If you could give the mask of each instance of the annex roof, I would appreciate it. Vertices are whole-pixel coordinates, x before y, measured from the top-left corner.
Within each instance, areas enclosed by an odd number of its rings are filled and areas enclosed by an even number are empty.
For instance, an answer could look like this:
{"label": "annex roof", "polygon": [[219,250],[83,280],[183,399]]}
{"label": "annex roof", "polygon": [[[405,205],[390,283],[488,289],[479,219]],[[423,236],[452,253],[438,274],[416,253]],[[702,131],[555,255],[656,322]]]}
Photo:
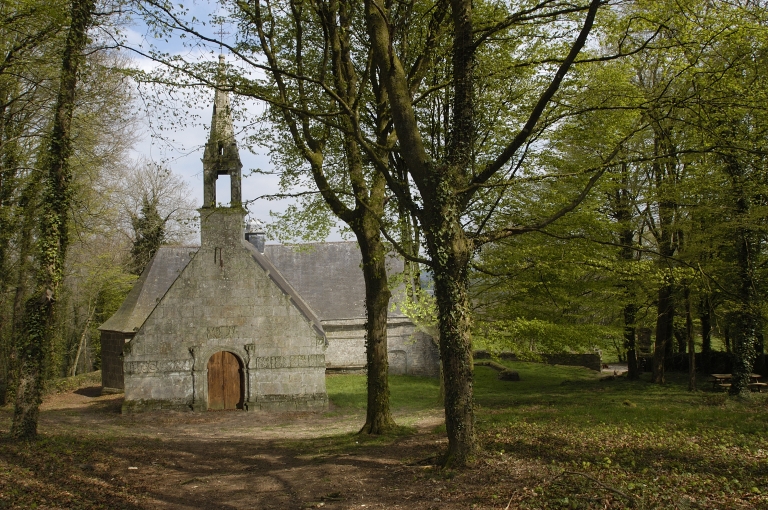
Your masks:
{"label": "annex roof", "polygon": [[125,333],[133,333],[138,330],[179,275],[188,264],[199,248],[186,246],[179,247],[165,246],[160,248],[150,261],[116,313],[101,325],[98,329],[105,331],[113,331]]}
{"label": "annex roof", "polygon": [[[282,274],[323,321],[365,318],[365,283],[361,268],[362,258],[358,243],[351,242],[330,242],[293,245],[267,245],[264,249],[264,254]],[[403,271],[403,261],[393,256],[388,258],[387,270],[389,275]],[[400,313],[389,311],[389,317],[400,317]]]}

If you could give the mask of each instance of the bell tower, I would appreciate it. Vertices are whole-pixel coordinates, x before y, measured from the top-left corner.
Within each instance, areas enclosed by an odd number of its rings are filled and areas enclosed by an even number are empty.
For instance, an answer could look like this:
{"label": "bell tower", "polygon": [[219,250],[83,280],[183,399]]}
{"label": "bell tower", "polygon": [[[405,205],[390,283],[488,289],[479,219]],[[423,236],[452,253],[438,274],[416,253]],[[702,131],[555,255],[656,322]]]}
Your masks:
{"label": "bell tower", "polygon": [[[203,209],[217,207],[216,196],[216,182],[219,175],[230,175],[231,195],[230,208],[242,209],[241,176],[242,165],[234,136],[234,132],[228,92],[217,85],[215,92],[211,125],[209,138],[206,144],[203,157],[204,183],[204,194]],[[223,75],[225,55],[219,55],[219,72]]]}
{"label": "bell tower", "polygon": [[[205,146],[202,162],[204,178],[203,205],[199,210],[201,222],[201,251],[205,252],[209,250],[213,251],[213,259],[223,270],[225,257],[231,255],[232,250],[238,250],[244,237],[244,219],[245,211],[242,205],[241,180],[241,171],[242,165],[235,139],[228,92],[223,87],[224,55],[219,55],[219,78],[215,93],[209,139]],[[216,198],[216,181],[220,175],[229,175],[231,187],[231,199],[230,204],[219,207]]]}

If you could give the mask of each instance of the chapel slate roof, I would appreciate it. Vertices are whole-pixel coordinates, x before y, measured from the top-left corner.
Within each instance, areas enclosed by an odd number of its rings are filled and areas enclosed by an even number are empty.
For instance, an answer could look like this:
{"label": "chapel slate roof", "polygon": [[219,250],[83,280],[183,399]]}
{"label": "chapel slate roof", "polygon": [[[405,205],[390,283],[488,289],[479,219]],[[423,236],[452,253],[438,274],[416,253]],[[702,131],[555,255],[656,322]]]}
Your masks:
{"label": "chapel slate roof", "polygon": [[165,246],[160,248],[150,261],[116,313],[101,325],[98,329],[105,331],[113,331],[125,333],[133,333],[138,330],[182,271],[188,264],[198,249],[197,247],[181,246]]}
{"label": "chapel slate roof", "polygon": [[[362,257],[358,244],[354,242],[326,242],[298,245],[265,245],[264,254],[282,274],[323,321],[365,318],[365,283],[361,267]],[[389,275],[403,271],[403,261],[393,256],[388,258],[387,269]],[[389,310],[389,317],[401,317],[398,312]]]}

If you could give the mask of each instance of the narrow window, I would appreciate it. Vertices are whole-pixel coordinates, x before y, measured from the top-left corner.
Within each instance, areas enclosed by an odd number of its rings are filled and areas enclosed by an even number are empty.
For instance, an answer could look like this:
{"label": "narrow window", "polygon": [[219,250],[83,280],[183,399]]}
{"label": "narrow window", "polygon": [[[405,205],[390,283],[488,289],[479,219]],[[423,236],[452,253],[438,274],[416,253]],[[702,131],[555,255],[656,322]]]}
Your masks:
{"label": "narrow window", "polygon": [[224,174],[219,176],[216,181],[216,192],[217,206],[220,205],[228,206],[231,201],[231,179],[228,174]]}

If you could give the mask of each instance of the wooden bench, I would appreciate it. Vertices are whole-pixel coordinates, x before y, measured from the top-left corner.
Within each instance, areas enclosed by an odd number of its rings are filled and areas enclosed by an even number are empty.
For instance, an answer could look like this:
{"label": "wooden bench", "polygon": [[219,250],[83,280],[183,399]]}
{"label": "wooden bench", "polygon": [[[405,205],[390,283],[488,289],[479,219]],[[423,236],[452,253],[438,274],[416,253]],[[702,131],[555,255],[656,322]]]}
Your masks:
{"label": "wooden bench", "polygon": [[722,390],[726,390],[730,388],[731,384],[730,385],[731,374],[711,374],[710,379],[707,380],[713,384],[713,389],[717,390],[718,389]]}
{"label": "wooden bench", "polygon": [[[712,374],[708,382],[712,382],[714,390],[728,390],[733,385],[730,381],[730,374]],[[753,373],[751,377],[752,381],[747,385],[749,390],[756,391],[761,393],[763,388],[768,388],[768,383],[758,382],[757,380],[760,376]]]}
{"label": "wooden bench", "polygon": [[[732,374],[710,374],[708,381],[713,384],[713,389],[727,390],[732,386],[731,382]],[[763,383],[758,381],[762,376],[758,374],[751,374],[750,378],[751,382],[747,385],[749,390],[753,391],[762,392],[762,387],[768,387],[768,383]]]}

